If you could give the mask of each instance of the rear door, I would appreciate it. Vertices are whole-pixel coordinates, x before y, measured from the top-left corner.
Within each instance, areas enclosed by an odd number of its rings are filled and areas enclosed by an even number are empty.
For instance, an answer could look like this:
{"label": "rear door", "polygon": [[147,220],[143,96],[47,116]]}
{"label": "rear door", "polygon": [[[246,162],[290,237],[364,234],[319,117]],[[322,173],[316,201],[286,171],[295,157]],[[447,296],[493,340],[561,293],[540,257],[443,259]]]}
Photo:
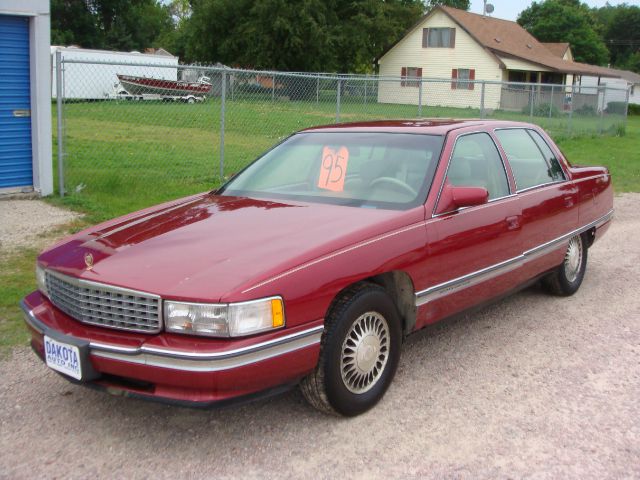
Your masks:
{"label": "rear door", "polygon": [[[520,234],[520,208],[518,200],[511,190],[513,185],[509,181],[504,162],[492,136],[486,132],[471,132],[458,135],[453,148],[432,220],[427,223],[429,259],[426,264],[428,288],[417,293],[417,302],[420,307],[418,321],[422,324],[431,323],[495,296],[511,288],[517,275],[518,261],[521,253]],[[460,209],[451,208],[444,193],[448,185],[467,187],[482,187],[488,190],[489,202],[482,205]]]}
{"label": "rear door", "polygon": [[506,155],[515,180],[517,194],[522,210],[522,235],[521,239],[525,262],[526,275],[531,276],[559,265],[563,259],[565,243],[552,243],[578,227],[577,188],[569,181],[566,173],[550,147],[539,133],[531,128],[496,129],[495,134]]}

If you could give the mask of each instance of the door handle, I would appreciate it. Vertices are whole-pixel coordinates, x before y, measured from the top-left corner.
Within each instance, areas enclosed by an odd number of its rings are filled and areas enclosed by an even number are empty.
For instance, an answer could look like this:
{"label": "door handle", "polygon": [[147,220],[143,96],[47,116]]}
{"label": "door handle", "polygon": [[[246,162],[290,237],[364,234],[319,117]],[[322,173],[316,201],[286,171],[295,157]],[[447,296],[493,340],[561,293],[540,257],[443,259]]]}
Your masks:
{"label": "door handle", "polygon": [[506,218],[505,221],[506,221],[508,230],[515,230],[519,228],[520,228],[520,217],[516,215],[517,216],[511,216]]}
{"label": "door handle", "polygon": [[22,117],[30,117],[30,109],[15,109],[17,110],[13,110],[13,116],[21,118]]}
{"label": "door handle", "polygon": [[574,205],[574,201],[573,197],[569,196],[565,197],[564,196],[564,200],[565,206],[566,208],[570,208]]}

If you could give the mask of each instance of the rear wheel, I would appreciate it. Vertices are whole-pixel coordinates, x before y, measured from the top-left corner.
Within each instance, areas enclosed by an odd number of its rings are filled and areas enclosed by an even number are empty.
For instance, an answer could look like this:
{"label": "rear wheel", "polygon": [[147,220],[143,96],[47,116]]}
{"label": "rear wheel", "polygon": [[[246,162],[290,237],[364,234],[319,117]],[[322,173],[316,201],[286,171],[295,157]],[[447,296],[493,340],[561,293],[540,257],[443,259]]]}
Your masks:
{"label": "rear wheel", "polygon": [[583,280],[586,270],[588,249],[585,239],[582,235],[576,235],[570,239],[565,255],[563,263],[553,272],[543,279],[543,284],[548,291],[553,294],[563,296],[568,296],[574,294],[579,288]]}
{"label": "rear wheel", "polygon": [[396,306],[384,289],[374,284],[361,283],[345,291],[334,303],[325,321],[325,330],[323,334],[319,362],[314,372],[304,379],[301,385],[302,392],[311,405],[322,411],[349,416],[357,415],[374,406],[384,395],[396,371],[400,353],[402,335],[399,315]]}

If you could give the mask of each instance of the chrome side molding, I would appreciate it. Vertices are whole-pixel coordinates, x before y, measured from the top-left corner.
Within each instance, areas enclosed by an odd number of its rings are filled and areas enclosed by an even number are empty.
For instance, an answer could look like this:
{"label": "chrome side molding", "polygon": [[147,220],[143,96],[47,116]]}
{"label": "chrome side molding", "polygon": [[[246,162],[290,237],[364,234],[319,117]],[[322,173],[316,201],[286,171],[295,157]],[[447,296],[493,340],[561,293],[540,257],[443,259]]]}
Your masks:
{"label": "chrome side molding", "polygon": [[599,227],[610,220],[613,216],[614,211],[612,208],[608,213],[596,220],[586,225],[538,246],[528,250],[517,256],[485,268],[428,288],[415,293],[416,298],[415,302],[416,306],[421,306],[429,302],[476,285],[511,271],[522,266],[527,262],[539,257],[552,251],[564,242],[569,240],[573,236],[584,232],[594,227]]}

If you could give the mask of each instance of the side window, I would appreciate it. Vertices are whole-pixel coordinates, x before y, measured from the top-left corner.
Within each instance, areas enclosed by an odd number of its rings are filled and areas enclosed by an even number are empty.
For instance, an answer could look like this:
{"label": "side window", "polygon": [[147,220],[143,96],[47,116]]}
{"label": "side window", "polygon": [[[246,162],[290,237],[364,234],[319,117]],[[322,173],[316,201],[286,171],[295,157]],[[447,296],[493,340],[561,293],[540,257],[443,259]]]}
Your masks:
{"label": "side window", "polygon": [[496,134],[503,148],[506,153],[515,178],[517,190],[521,190],[555,181],[554,174],[551,167],[546,160],[537,144],[525,129],[507,129],[503,130],[496,130]]}
{"label": "side window", "polygon": [[541,151],[548,164],[550,167],[550,172],[554,180],[557,181],[565,180],[565,176],[560,164],[554,153],[546,142],[539,133],[533,130],[529,130],[528,132],[534,140]]}
{"label": "side window", "polygon": [[490,136],[486,133],[477,133],[468,135],[464,135],[458,138],[453,152],[446,179],[454,186],[485,187],[489,193],[489,200],[509,195],[509,188],[507,176],[498,150]]}

